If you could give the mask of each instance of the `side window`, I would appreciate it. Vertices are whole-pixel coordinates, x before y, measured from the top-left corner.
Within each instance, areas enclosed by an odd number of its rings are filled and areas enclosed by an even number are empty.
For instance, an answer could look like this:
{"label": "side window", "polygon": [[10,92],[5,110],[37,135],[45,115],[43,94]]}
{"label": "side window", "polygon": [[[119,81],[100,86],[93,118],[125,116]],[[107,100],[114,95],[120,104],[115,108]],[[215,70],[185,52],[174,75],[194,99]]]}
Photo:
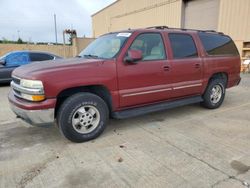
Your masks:
{"label": "side window", "polygon": [[168,35],[170,36],[169,37],[173,53],[173,57],[176,59],[181,58],[185,58],[198,57],[197,49],[193,39],[191,35],[187,34],[172,33]]}
{"label": "side window", "polygon": [[199,36],[204,47],[208,55],[229,55],[238,56],[239,54],[237,49],[234,43],[230,37],[222,35],[217,34],[205,33],[199,33]]}
{"label": "side window", "polygon": [[38,61],[53,60],[54,58],[54,57],[48,54],[38,53],[30,53],[30,58],[32,62],[34,61]]}
{"label": "side window", "polygon": [[165,49],[164,46],[161,35],[158,33],[146,33],[144,34],[140,34],[133,42],[129,49],[130,50],[138,50],[142,51],[143,56],[143,60],[161,60],[166,59]]}
{"label": "side window", "polygon": [[28,54],[29,53],[23,52],[16,52],[18,53],[13,53],[9,54],[6,58],[6,66],[17,66],[24,65],[30,62],[30,60]]}

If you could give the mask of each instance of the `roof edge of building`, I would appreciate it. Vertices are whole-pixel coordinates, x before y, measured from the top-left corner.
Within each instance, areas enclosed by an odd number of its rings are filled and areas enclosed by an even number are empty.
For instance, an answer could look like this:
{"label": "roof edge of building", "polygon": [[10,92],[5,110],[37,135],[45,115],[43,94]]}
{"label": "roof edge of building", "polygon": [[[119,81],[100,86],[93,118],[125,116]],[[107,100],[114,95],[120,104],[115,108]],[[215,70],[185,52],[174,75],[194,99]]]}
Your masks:
{"label": "roof edge of building", "polygon": [[91,15],[92,18],[94,16],[106,9],[112,6],[121,0],[116,0],[116,1],[105,7]]}

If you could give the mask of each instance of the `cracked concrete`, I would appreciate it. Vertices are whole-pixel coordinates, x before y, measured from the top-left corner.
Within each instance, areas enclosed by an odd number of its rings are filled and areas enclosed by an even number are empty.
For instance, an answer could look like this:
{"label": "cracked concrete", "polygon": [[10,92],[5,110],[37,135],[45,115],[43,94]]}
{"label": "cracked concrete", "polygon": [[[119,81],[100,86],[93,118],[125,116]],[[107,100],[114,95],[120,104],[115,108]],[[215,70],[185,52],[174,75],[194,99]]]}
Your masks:
{"label": "cracked concrete", "polygon": [[250,152],[249,148],[250,134],[250,75],[243,75],[241,86],[227,90],[225,102],[222,107],[216,110],[203,109],[198,105],[192,105],[125,120],[112,120],[102,136],[90,142],[79,144],[71,143],[63,138],[56,127],[39,128],[29,126],[16,118],[10,110],[6,96],[10,87],[6,86],[0,87],[0,187],[17,187],[21,188],[28,187],[164,187],[231,188],[250,188]]}

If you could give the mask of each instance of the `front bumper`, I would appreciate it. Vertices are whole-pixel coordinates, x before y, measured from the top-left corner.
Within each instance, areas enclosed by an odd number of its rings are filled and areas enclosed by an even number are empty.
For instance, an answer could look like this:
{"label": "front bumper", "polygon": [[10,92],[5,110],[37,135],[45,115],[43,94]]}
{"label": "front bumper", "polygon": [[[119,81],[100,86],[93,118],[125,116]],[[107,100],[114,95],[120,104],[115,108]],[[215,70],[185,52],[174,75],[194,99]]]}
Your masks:
{"label": "front bumper", "polygon": [[11,103],[10,102],[10,106],[13,112],[20,118],[26,122],[32,125],[42,126],[43,125],[53,124],[54,120],[54,110],[53,108],[49,109],[39,110],[28,110],[22,109],[16,106]]}
{"label": "front bumper", "polygon": [[55,120],[54,116],[55,110],[56,99],[48,99],[44,101],[40,102],[29,102],[15,97],[13,91],[11,90],[8,96],[10,106],[13,112],[20,118],[26,122],[32,125],[40,126],[45,125],[52,124]]}

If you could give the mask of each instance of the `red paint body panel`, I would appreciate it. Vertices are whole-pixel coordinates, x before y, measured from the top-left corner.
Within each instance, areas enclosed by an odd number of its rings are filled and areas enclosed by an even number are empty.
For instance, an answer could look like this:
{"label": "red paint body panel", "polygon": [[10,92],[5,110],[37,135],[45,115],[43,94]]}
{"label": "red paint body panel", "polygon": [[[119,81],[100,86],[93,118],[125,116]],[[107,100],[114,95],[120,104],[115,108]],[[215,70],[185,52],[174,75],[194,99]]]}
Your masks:
{"label": "red paint body panel", "polygon": [[95,60],[75,58],[73,59],[61,60],[53,63],[49,62],[36,63],[36,65],[30,65],[21,67],[13,72],[13,75],[17,77],[22,78],[38,80],[42,80],[44,85],[45,90],[46,98],[55,98],[64,90],[81,86],[100,85],[106,87],[112,94],[113,101],[113,105],[116,109],[118,106],[118,97],[116,97],[117,93],[116,68],[115,60],[109,60],[105,61],[101,60]]}
{"label": "red paint body panel", "polygon": [[[139,31],[134,33],[127,42],[117,60],[117,74],[119,91],[120,103],[120,108],[127,108],[140,105],[144,105],[150,103],[166,100],[166,98],[171,98],[171,92],[168,88],[172,88],[171,81],[171,76],[168,72],[164,70],[164,67],[169,66],[168,60],[139,61],[135,64],[124,63],[124,59],[129,48],[136,37],[143,33],[158,33],[160,32],[145,31],[141,32]],[[165,56],[168,56],[167,51]],[[164,44],[165,46],[165,40],[163,40]],[[157,91],[155,92],[149,92],[151,91]],[[163,39],[164,36],[161,34]]]}
{"label": "red paint body panel", "polygon": [[[100,85],[106,87],[111,94],[112,100],[113,111],[118,111],[122,109],[130,108],[168,100],[176,99],[194,95],[202,95],[206,88],[209,80],[214,73],[226,73],[228,76],[228,83],[227,87],[231,87],[237,85],[240,79],[240,57],[211,57],[207,55],[196,32],[194,31],[170,31],[176,33],[181,33],[190,34],[195,42],[198,52],[199,57],[195,58],[177,59],[173,59],[173,54],[168,37],[169,30],[157,30],[140,29],[126,32],[133,32],[116,58],[109,60],[87,59],[77,58],[65,60],[59,60],[52,63],[50,62],[36,63],[18,68],[13,72],[14,76],[27,79],[42,80],[45,90],[46,100],[40,103],[31,103],[15,98],[11,93],[9,98],[12,103],[21,108],[33,110],[55,107],[56,103],[56,97],[64,90],[71,88],[83,86]],[[140,62],[133,64],[124,63],[124,58],[133,40],[141,33],[160,33],[163,39],[167,57],[166,60],[157,60],[145,62]]]}

